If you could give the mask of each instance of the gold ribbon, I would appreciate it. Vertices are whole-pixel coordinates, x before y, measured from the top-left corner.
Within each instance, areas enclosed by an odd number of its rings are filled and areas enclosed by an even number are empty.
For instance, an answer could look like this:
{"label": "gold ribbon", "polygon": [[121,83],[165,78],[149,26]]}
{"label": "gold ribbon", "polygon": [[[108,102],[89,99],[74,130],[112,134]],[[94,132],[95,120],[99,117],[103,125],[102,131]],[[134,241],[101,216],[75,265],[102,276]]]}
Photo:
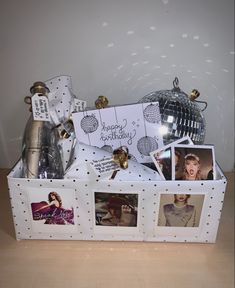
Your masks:
{"label": "gold ribbon", "polygon": [[97,109],[99,109],[106,108],[108,104],[108,100],[106,96],[99,96],[97,100],[95,101],[95,105]]}
{"label": "gold ribbon", "polygon": [[113,151],[113,161],[121,167],[121,168],[126,169],[128,168],[128,148],[126,146],[122,146],[118,148]]}

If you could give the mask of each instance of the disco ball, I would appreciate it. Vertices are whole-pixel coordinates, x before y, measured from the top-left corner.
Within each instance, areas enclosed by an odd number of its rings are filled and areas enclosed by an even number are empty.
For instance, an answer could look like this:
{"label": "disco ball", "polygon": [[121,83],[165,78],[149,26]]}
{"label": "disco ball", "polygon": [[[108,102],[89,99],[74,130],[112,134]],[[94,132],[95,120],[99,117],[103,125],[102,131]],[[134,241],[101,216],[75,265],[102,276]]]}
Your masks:
{"label": "disco ball", "polygon": [[155,105],[151,104],[149,105],[145,108],[143,112],[145,120],[151,123],[157,123],[161,122],[161,115],[159,115],[159,105],[153,104]]}
{"label": "disco ball", "polygon": [[[198,91],[194,89],[189,97],[187,94],[180,90],[179,85],[178,87],[179,81],[177,77],[173,82],[174,89],[170,90],[162,90],[150,93],[142,98],[139,103],[158,102],[161,116],[161,122],[162,124],[161,129],[163,137],[163,141],[165,145],[168,144],[185,136],[189,136],[194,143],[195,144],[202,144],[204,141],[206,129],[205,128],[205,121],[204,117],[202,113],[207,107],[207,103],[203,101],[194,100],[200,95]],[[205,104],[204,109],[201,109],[199,103]]]}
{"label": "disco ball", "polygon": [[158,145],[155,139],[149,136],[145,136],[141,138],[140,138],[137,143],[137,148],[141,155],[149,156],[149,153],[157,149],[158,149]]}
{"label": "disco ball", "polygon": [[84,116],[80,123],[81,127],[86,134],[92,133],[96,131],[97,130],[99,125],[98,121],[94,115],[92,114],[93,115],[88,115]]}

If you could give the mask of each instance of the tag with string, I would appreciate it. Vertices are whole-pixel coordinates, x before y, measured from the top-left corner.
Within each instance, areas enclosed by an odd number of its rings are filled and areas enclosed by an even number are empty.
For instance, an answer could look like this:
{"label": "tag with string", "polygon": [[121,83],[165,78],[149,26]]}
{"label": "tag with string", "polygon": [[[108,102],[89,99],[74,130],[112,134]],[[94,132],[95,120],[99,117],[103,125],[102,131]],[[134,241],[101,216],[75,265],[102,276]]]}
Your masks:
{"label": "tag with string", "polygon": [[50,123],[50,115],[49,108],[49,104],[47,96],[39,96],[41,95],[37,93],[32,96],[31,101],[33,115],[33,119],[37,121],[49,121]]}
{"label": "tag with string", "polygon": [[80,100],[76,98],[74,98],[74,112],[80,112],[85,110],[87,105],[87,102],[83,100]]}

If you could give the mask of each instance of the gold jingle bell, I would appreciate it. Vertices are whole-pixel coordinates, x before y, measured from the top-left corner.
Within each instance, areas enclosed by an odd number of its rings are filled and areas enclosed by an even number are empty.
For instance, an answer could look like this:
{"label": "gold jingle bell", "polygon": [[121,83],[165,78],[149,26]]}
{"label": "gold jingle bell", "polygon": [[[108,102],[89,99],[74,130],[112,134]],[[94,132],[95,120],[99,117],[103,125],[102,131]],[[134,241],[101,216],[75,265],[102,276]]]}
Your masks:
{"label": "gold jingle bell", "polygon": [[200,96],[200,92],[198,90],[194,89],[193,89],[189,97],[191,101],[193,101]]}
{"label": "gold jingle bell", "polygon": [[97,109],[99,109],[106,108],[108,104],[108,100],[106,96],[101,96],[103,95],[99,96],[97,100],[95,101],[95,105]]}
{"label": "gold jingle bell", "polygon": [[128,168],[128,148],[126,146],[122,146],[118,148],[113,151],[113,161],[121,167],[121,168],[126,169]]}

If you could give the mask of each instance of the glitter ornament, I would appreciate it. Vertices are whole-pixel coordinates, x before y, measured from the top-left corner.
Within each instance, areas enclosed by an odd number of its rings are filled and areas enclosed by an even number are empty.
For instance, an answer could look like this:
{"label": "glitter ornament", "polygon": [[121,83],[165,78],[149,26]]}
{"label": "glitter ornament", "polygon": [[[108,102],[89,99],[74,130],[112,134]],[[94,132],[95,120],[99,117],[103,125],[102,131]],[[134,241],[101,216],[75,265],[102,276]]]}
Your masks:
{"label": "glitter ornament", "polygon": [[[155,101],[159,103],[161,118],[162,127],[161,132],[163,137],[164,145],[168,144],[185,136],[189,136],[194,143],[195,144],[203,144],[205,136],[206,128],[205,121],[204,117],[202,113],[207,107],[207,102],[195,100],[200,94],[195,88],[192,92],[189,96],[187,94],[180,90],[179,85],[178,87],[179,81],[177,77],[173,82],[174,89],[170,90],[162,90],[150,93],[142,98],[139,103],[155,102]],[[146,120],[151,119],[155,119],[150,112],[146,118]],[[206,105],[204,109],[200,108],[198,103],[202,103]],[[192,98],[192,93],[196,95]]]}
{"label": "glitter ornament", "polygon": [[157,149],[158,149],[158,145],[155,139],[149,136],[145,136],[145,137],[140,138],[137,143],[137,148],[141,155],[149,156],[149,153]]}
{"label": "glitter ornament", "polygon": [[94,115],[92,114],[93,115],[88,115],[84,117],[83,118],[81,121],[81,127],[86,134],[92,133],[96,131],[98,127],[99,126],[98,121]]}

